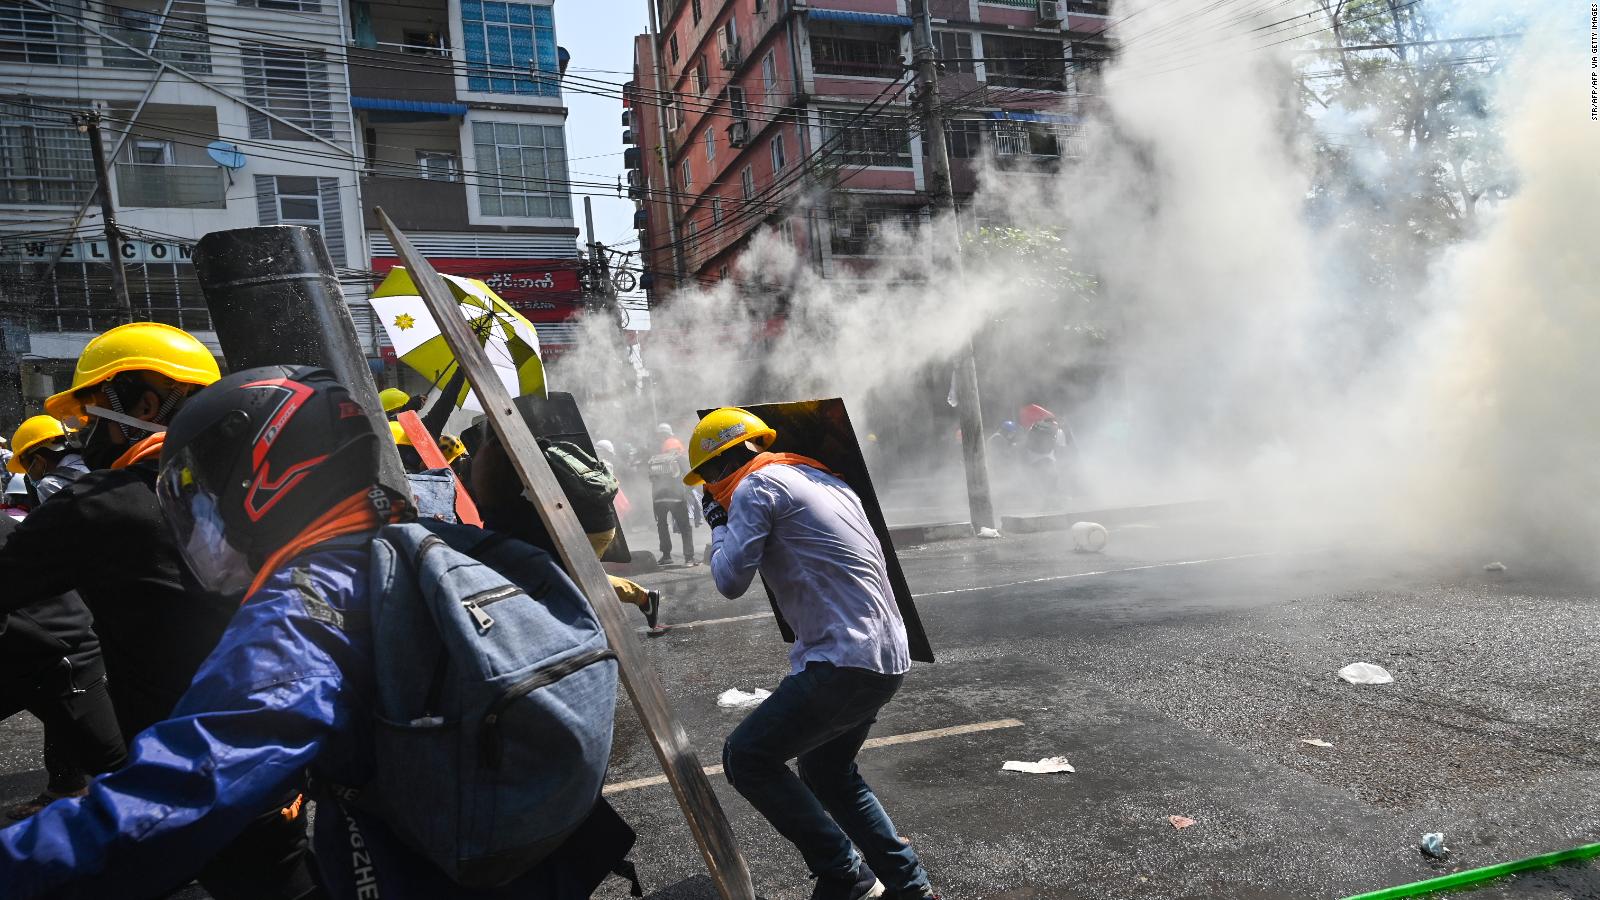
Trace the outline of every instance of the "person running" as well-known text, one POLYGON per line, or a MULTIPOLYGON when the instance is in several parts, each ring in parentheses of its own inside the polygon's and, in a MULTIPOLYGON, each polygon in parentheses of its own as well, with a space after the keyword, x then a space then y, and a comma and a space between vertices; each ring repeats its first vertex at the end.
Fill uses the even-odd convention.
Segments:
POLYGON ((799 851, 816 879, 812 900, 851 900, 884 896, 898 900, 934 900, 926 872, 858 771, 855 759, 881 709, 894 697, 911 665, 906 630, 894 599, 884 554, 857 494, 816 460, 790 453, 769 453, 777 432, 748 410, 724 407, 707 414, 693 430, 686 486, 703 485, 702 505, 713 532, 709 562, 718 592, 731 599, 744 595, 758 571, 796 637, 790 654, 791 674, 729 735, 722 752, 727 780, 799 851), (787 765, 797 759, 798 777, 787 765))
MULTIPOLYGON (((0 612, 14 612, 75 590, 93 615, 108 678, 107 682, 120 732, 126 740, 169 716, 222 634, 235 610, 195 585, 156 501, 155 485, 164 429, 195 391, 219 379, 217 361, 200 341, 177 327, 141 321, 116 327, 92 339, 79 357, 70 388, 45 400, 46 412, 58 419, 84 422, 74 438, 90 471, 38 507, 0 548, 0 612)), ((233 843, 213 854, 185 856, 181 862, 217 900, 286 900, 320 896, 306 857, 305 817, 294 815, 265 814, 233 843)))
POLYGON ((404 507, 378 485, 378 434, 342 384, 320 368, 272 366, 235 373, 196 397, 173 421, 161 457, 159 504, 191 569, 208 592, 233 599, 237 614, 170 717, 135 737, 129 765, 96 781, 87 797, 56 802, 25 822, 0 832, 0 880, 8 900, 61 896, 146 898, 183 883, 193 860, 210 858, 261 814, 274 814, 301 791, 309 772, 317 811, 317 864, 328 893, 338 900, 430 898, 586 899, 631 847, 634 833, 601 798, 574 834, 535 867, 495 890, 466 890, 398 839, 380 818, 344 801, 350 795, 334 785, 365 785, 373 772, 375 671, 372 629, 350 625, 368 619, 374 602, 369 581, 372 539, 382 524, 402 518, 404 507))

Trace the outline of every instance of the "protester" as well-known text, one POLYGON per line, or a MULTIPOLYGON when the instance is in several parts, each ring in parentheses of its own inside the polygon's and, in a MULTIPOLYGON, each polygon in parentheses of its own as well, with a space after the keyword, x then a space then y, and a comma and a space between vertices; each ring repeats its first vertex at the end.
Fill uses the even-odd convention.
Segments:
MULTIPOLYGON (((41 794, 6 811, 11 822, 27 818, 57 799, 86 794, 89 776, 117 769, 125 761, 126 751, 108 691, 99 639, 92 627, 92 616, 76 593, 68 592, 11 613, 0 621, 0 721, 25 709, 41 722, 45 731, 44 762, 49 781, 41 794)), ((11 519, 0 515, 0 546, 16 527, 11 519)))
POLYGON ((0 510, 4 510, 6 517, 16 521, 24 520, 31 511, 34 505, 33 497, 29 490, 25 476, 13 475, 7 478, 2 498, 0 498, 0 510))
MULTIPOLYGON (((526 498, 524 487, 495 431, 486 427, 476 455, 471 490, 487 529, 511 536, 545 550, 559 560, 560 555, 533 504, 526 498)), ((582 487, 575 485, 574 460, 552 457, 550 447, 544 447, 547 459, 596 555, 602 556, 615 538, 618 524, 608 498, 603 502, 586 501, 582 487)), ((638 607, 645 616, 650 637, 665 634, 669 629, 659 623, 660 594, 623 577, 608 574, 608 579, 619 600, 638 607)), ((567 456, 575 448, 569 444, 561 444, 567 456)), ((604 467, 603 461, 595 460, 596 465, 604 467)), ((581 466, 584 462, 580 457, 575 463, 581 466)))
POLYGON ((83 457, 68 445, 69 431, 56 419, 48 415, 30 417, 17 430, 12 442, 16 452, 6 466, 10 472, 27 475, 40 504, 44 502, 60 490, 89 471, 83 457))
POLYGON ((672 545, 669 524, 681 537, 684 566, 696 565, 693 534, 689 518, 689 495, 685 490, 681 479, 687 471, 682 450, 666 450, 651 457, 647 463, 658 535, 659 562, 663 565, 672 564, 672 545))
POLYGON ((420 395, 412 396, 397 388, 387 388, 379 392, 379 400, 386 417, 393 421, 401 412, 421 410, 426 403, 426 395, 420 395))
MULTIPOLYGON (((235 609, 195 586, 165 523, 154 492, 163 426, 181 410, 192 392, 219 379, 217 361, 198 339, 172 326, 140 321, 114 328, 92 339, 80 355, 70 388, 45 400, 46 412, 59 419, 84 421, 74 438, 90 472, 60 491, 25 520, 0 549, 0 612, 14 612, 75 590, 94 616, 117 721, 125 740, 169 716, 220 637, 235 609)), ((311 897, 319 895, 306 858, 305 817, 273 813, 262 816, 221 852, 187 856, 168 865, 185 867, 184 877, 196 876, 216 900, 311 897)))
POLYGON ((687 485, 705 484, 702 502, 713 536, 709 561, 718 591, 729 599, 744 595, 758 571, 796 637, 790 656, 791 674, 736 728, 723 747, 726 778, 801 854, 816 879, 812 899, 887 897, 900 900, 935 898, 915 851, 903 840, 853 762, 878 714, 898 690, 911 664, 905 627, 893 597, 885 557, 858 496, 820 462, 797 454, 764 452, 778 437, 760 418, 743 409, 723 408, 704 416, 692 434, 687 485), (798 759, 798 777, 786 764, 798 759))
POLYGON ((244 603, 171 717, 136 737, 128 766, 97 781, 87 797, 54 803, 26 822, 0 832, 0 882, 11 900, 49 896, 148 897, 182 884, 193 861, 210 858, 254 818, 294 799, 310 775, 317 812, 317 861, 327 892, 335 898, 518 898, 564 900, 587 897, 632 844, 632 832, 599 797, 578 830, 534 868, 497 890, 465 890, 399 840, 381 818, 347 803, 335 785, 364 785, 374 770, 373 645, 366 619, 374 601, 369 583, 370 544, 379 526, 403 516, 404 506, 378 486, 377 434, 345 389, 322 369, 270 366, 233 374, 199 396, 174 419, 162 456, 160 503, 196 576, 208 590, 244 603))

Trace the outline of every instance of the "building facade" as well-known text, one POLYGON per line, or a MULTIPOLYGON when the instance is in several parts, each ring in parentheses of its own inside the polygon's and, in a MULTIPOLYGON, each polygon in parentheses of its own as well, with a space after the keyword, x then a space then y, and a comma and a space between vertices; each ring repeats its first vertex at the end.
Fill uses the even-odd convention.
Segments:
MULTIPOLYGON (((656 275, 651 287, 669 288, 680 265, 688 283, 711 283, 727 276, 733 259, 758 229, 774 228, 827 277, 848 277, 870 270, 883 225, 919 220, 928 214, 928 164, 911 91, 912 26, 905 0, 659 0, 659 34, 637 39, 631 96, 634 118, 660 116, 666 127, 632 128, 625 136, 639 151, 630 155, 646 269, 656 275)), ((1108 56, 1106 2, 1099 0, 929 0, 942 72, 940 87, 958 201, 973 193, 978 159, 985 155, 1020 174, 1046 172, 1080 152, 1082 135, 1077 117, 1101 60, 1108 56)))
POLYGON ((579 309, 576 235, 567 178, 563 107, 551 2, 384 0, 0 0, 0 337, 0 430, 8 431, 69 380, 73 362, 91 336, 128 319, 162 321, 188 329, 218 349, 189 258, 194 241, 211 231, 267 224, 305 224, 322 232, 380 380, 421 388, 386 357, 386 340, 362 301, 396 259, 371 210, 381 205, 442 270, 482 278, 541 324, 541 336, 559 346, 567 319, 579 309), (115 302, 89 138, 72 116, 98 113, 119 224, 131 310, 115 302))

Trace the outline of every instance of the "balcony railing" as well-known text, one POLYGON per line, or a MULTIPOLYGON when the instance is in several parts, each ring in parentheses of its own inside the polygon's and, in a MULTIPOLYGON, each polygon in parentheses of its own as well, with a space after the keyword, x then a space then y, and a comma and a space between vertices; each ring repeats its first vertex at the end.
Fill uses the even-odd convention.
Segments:
POLYGON ((117 163, 116 170, 120 206, 135 208, 182 208, 225 209, 225 177, 221 168, 211 165, 176 165, 117 163))

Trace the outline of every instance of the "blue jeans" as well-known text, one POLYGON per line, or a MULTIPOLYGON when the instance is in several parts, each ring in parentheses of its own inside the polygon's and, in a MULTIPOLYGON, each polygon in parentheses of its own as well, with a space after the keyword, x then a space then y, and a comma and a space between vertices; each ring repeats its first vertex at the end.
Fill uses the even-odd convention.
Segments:
POLYGON ((854 760, 880 710, 894 696, 904 677, 811 661, 803 671, 783 679, 776 691, 741 723, 723 745, 724 771, 730 783, 787 839, 799 849, 812 873, 821 877, 842 878, 854 872, 856 861, 852 841, 874 873, 892 892, 925 887, 928 878, 911 847, 899 839, 895 827, 858 770, 854 760), (798 758, 799 777, 786 764, 798 758))

